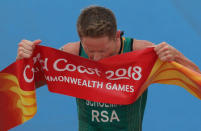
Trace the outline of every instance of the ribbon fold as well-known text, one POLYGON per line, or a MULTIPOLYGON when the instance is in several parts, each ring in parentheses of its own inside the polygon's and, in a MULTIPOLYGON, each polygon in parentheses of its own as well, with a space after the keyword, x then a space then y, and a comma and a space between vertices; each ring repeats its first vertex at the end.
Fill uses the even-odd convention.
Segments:
POLYGON ((38 83, 46 83, 48 87, 49 91, 92 101, 105 103, 126 105, 135 102, 142 94, 150 84, 155 83, 179 85, 184 88, 197 98, 201 99, 201 74, 198 73, 186 67, 175 62, 164 62, 160 61, 152 48, 148 48, 143 50, 127 53, 110 57, 97 62, 93 61, 58 50, 48 47, 37 45, 31 58, 27 59, 19 60, 15 62, 0 72, 0 130, 4 131, 14 127, 25 122, 33 117, 37 111, 35 87, 38 83))

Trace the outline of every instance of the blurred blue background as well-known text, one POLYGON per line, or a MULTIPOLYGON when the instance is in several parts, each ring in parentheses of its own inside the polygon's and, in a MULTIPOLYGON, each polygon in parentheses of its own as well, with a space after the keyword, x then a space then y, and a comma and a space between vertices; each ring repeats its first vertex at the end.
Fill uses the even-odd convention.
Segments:
MULTIPOLYGON (((70 41, 75 41, 79 40, 76 30, 76 21, 80 13, 81 9, 90 5, 100 5, 109 8, 115 13, 118 22, 118 29, 125 30, 125 36, 152 41, 157 44, 164 41, 169 43, 180 51, 187 57, 197 64, 201 68, 201 0, 113 0, 60 0, 56 1, 46 0, 0 0, 0 39, 1 43, 0 54, 0 68, 1 70, 14 61, 17 53, 18 43, 23 39, 33 40, 40 39, 43 41, 43 45, 58 48, 70 41)), ((196 98, 180 87, 175 86, 155 84, 149 87, 148 100, 143 125, 143 131, 201 131, 201 101, 196 98)), ((26 123, 10 130, 14 131, 78 131, 78 121, 77 119, 75 99, 71 97, 57 94, 50 93, 45 86, 37 90, 37 97, 38 111, 35 117, 26 123)))

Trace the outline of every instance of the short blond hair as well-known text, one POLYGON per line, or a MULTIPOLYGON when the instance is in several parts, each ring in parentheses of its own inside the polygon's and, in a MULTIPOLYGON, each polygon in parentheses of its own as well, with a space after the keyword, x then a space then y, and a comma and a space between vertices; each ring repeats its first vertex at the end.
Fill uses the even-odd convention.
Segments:
POLYGON ((91 6, 82 10, 82 11, 77 21, 77 31, 80 38, 85 37, 100 37, 107 36, 110 38, 115 38, 116 33, 117 31, 117 27, 116 20, 115 16, 111 10, 104 7, 98 6, 91 6))

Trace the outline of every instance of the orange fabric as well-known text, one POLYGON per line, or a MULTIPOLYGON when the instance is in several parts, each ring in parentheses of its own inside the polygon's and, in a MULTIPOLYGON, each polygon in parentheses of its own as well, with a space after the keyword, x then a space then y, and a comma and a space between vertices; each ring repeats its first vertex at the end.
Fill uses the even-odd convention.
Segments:
POLYGON ((5 131, 25 122, 33 117, 37 111, 35 85, 35 82, 42 81, 46 81, 49 89, 52 92, 89 100, 99 102, 118 104, 129 104, 135 102, 139 96, 141 96, 144 91, 150 84, 155 83, 178 85, 184 88, 197 98, 201 99, 201 74, 191 70, 175 62, 161 62, 157 57, 152 47, 151 48, 139 51, 124 54, 107 58, 97 62, 92 61, 57 50, 49 47, 37 46, 37 47, 32 58, 18 61, 7 67, 7 68, 0 72, 0 130, 5 131), (96 88, 93 84, 97 84, 101 88, 96 88), (65 65, 69 62, 69 65, 65 65))

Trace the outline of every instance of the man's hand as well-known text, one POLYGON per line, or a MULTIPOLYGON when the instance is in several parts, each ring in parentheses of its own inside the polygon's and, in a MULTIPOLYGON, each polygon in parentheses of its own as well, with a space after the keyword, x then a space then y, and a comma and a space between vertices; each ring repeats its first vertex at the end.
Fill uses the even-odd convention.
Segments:
POLYGON ((160 60, 164 62, 175 61, 176 61, 176 59, 180 53, 176 49, 165 42, 163 42, 161 43, 157 45, 156 45, 154 49, 160 60))
POLYGON ((33 51, 35 47, 35 45, 37 45, 41 43, 41 40, 36 40, 32 42, 33 41, 26 40, 22 40, 18 45, 18 50, 16 60, 26 58, 30 58, 32 55, 33 51))

